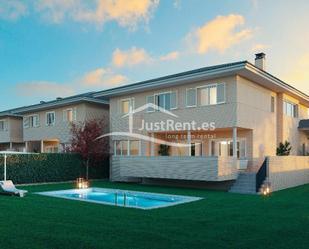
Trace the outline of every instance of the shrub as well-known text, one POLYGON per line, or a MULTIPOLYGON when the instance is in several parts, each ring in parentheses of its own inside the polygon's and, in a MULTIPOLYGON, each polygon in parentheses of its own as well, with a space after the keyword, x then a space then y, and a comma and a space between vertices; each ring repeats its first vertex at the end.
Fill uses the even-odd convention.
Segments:
POLYGON ((170 146, 164 144, 160 144, 158 154, 162 156, 169 156, 170 154, 170 146))
POLYGON ((278 146, 276 154, 279 156, 287 156, 289 155, 292 148, 290 145, 291 144, 287 141, 285 141, 285 143, 280 142, 279 146, 278 146))
MULTIPOLYGON (((13 180, 14 183, 31 183, 50 182, 69 181, 85 175, 85 168, 79 155, 75 154, 65 153, 50 154, 46 152, 41 154, 29 154, 9 155, 7 161, 7 179, 13 180)), ((106 160, 95 167, 91 168, 89 174, 92 179, 96 178, 97 179, 108 177, 108 160, 106 160)), ((0 179, 3 179, 3 170, 4 157, 0 156, 0 179)))

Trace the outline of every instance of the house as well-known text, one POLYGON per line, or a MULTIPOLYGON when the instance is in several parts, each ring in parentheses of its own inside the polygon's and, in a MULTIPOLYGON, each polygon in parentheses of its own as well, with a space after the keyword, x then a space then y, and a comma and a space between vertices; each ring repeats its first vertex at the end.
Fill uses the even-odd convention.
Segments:
MULTIPOLYGON (((84 122, 88 120, 105 118, 108 119, 108 103, 105 99, 92 98, 92 92, 65 98, 58 98, 55 100, 46 102, 42 101, 38 104, 14 109, 9 111, 10 115, 8 118, 18 120, 19 126, 10 135, 6 130, 6 141, 0 134, 1 142, 12 141, 12 146, 8 148, 15 149, 13 147, 15 140, 12 140, 13 137, 19 135, 19 142, 23 142, 25 152, 43 152, 47 153, 60 152, 64 151, 66 147, 70 144, 71 136, 71 132, 70 131, 72 122, 84 122)), ((5 123, 4 128, 9 126, 5 123)))
POLYGON ((14 114, 7 112, 1 112, 0 115, 0 151, 3 150, 8 150, 23 151, 24 146, 23 137, 23 121, 22 123, 23 118, 22 116, 15 114, 14 114))
MULTIPOLYGON (((305 155, 309 152, 308 135, 306 130, 309 126, 298 128, 300 120, 308 119, 309 96, 289 85, 267 72, 265 66, 265 53, 258 53, 255 59, 255 64, 243 61, 207 67, 145 81, 97 92, 93 96, 98 98, 103 97, 109 99, 110 107, 110 131, 115 135, 111 137, 112 144, 111 171, 111 181, 160 181, 167 180, 190 181, 219 182, 234 181, 239 178, 240 173, 246 171, 258 173, 264 161, 266 156, 275 156, 277 147, 280 142, 289 141, 292 147, 291 155, 305 155), (176 115, 172 116, 158 110, 158 106, 176 115), (164 148, 168 151, 168 156, 160 156, 164 148), (186 124, 195 122, 196 130, 186 124), (169 128, 163 127, 165 123, 173 124, 169 128), (162 143, 170 144, 163 147, 162 143), (205 124, 206 128, 201 129, 205 124)), ((258 189, 265 180, 265 176, 258 189)))

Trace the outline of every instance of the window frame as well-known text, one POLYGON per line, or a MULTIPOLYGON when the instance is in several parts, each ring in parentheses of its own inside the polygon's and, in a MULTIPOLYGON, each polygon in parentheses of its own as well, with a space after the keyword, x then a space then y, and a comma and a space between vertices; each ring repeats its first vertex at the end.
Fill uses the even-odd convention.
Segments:
POLYGON ((25 116, 24 115, 23 122, 23 128, 27 129, 30 128, 36 128, 40 127, 40 115, 38 114, 33 114, 25 116), (38 118, 37 119, 37 123, 38 124, 34 123, 34 117, 38 118), (25 120, 27 120, 28 118, 28 125, 25 125, 25 120))
POLYGON ((45 119, 46 123, 45 121, 46 126, 49 126, 47 127, 51 126, 55 126, 56 120, 56 115, 55 111, 48 111, 50 112, 46 112, 45 115, 45 119), (54 119, 52 123, 49 124, 48 121, 48 116, 49 114, 53 114, 54 115, 54 119))
POLYGON ((70 123, 74 121, 75 121, 74 118, 74 112, 73 108, 66 108, 68 109, 64 109, 63 112, 63 121, 66 122, 70 123), (68 117, 68 112, 71 111, 72 113, 72 120, 69 120, 68 117))
POLYGON ((197 87, 193 87, 191 88, 186 88, 186 94, 185 98, 186 102, 185 100, 186 104, 186 108, 197 107, 197 97, 198 99, 197 94, 197 87), (190 90, 195 90, 195 104, 193 105, 188 105, 188 91, 190 90))
POLYGON ((276 104, 275 96, 271 96, 271 104, 270 109, 271 113, 275 113, 275 102, 276 104))
MULTIPOLYGON (((148 98, 153 96, 153 104, 158 106, 158 103, 157 105, 156 100, 157 96, 161 95, 170 94, 170 109, 166 109, 165 106, 165 97, 164 100, 164 109, 169 110, 174 110, 178 109, 178 91, 176 90, 169 90, 171 91, 157 92, 151 95, 147 95, 146 98, 146 104, 148 104, 148 98), (175 93, 175 97, 176 99, 175 103, 175 107, 171 107, 171 97, 172 93, 175 93)), ((147 113, 151 113, 157 111, 158 111, 153 108, 152 112, 148 107, 147 109, 147 113)))
MULTIPOLYGON (((239 137, 238 139, 237 137, 237 145, 239 142, 239 148, 237 148, 237 149, 239 153, 239 157, 236 158, 240 159, 244 159, 248 158, 247 142, 247 138, 243 137, 239 137), (241 143, 244 142, 244 157, 241 157, 241 143)), ((213 150, 212 143, 216 143, 214 144, 217 145, 217 143, 224 142, 226 142, 227 146, 231 148, 233 151, 233 147, 234 146, 230 147, 233 142, 233 138, 219 138, 215 139, 211 139, 208 146, 209 154, 211 156, 216 156, 212 154, 213 150)), ((218 150, 218 154, 220 154, 222 152, 219 146, 218 150)), ((227 157, 233 157, 229 155, 230 151, 229 150, 227 151, 229 156, 227 157)))
POLYGON ((138 154, 132 156, 141 156, 141 140, 114 140, 114 156, 131 156, 131 142, 133 141, 138 142, 138 154), (127 153, 125 154, 123 154, 123 143, 126 143, 127 145, 127 153), (117 142, 120 142, 120 155, 117 154, 117 142))
POLYGON ((7 120, 3 119, 4 120, 0 120, 0 124, 1 123, 4 125, 2 126, 4 127, 0 128, 0 132, 3 132, 8 130, 7 125, 7 120))
POLYGON ((299 109, 298 104, 297 104, 289 100, 285 99, 283 101, 283 114, 286 116, 294 118, 298 118, 298 107, 299 109), (291 108, 292 112, 292 115, 288 114, 287 109, 287 105, 291 105, 292 109, 291 108))
POLYGON ((120 102, 120 113, 123 115, 125 115, 129 113, 130 109, 131 106, 134 111, 135 106, 134 108, 135 103, 133 102, 135 102, 134 98, 123 98, 125 99, 121 99, 120 102), (129 101, 129 111, 126 113, 123 112, 123 108, 122 103, 125 101, 129 101))
POLYGON ((218 83, 212 83, 204 85, 198 86, 196 87, 197 91, 197 100, 199 99, 198 93, 198 89, 202 89, 207 88, 208 90, 208 100, 209 104, 203 105, 199 105, 201 104, 197 101, 197 105, 202 107, 205 106, 212 106, 221 104, 225 104, 226 102, 226 84, 225 82, 222 82, 218 83), (216 87, 216 103, 214 104, 210 104, 210 93, 209 89, 212 87, 216 87), (218 85, 223 85, 224 87, 224 101, 218 102, 218 85))

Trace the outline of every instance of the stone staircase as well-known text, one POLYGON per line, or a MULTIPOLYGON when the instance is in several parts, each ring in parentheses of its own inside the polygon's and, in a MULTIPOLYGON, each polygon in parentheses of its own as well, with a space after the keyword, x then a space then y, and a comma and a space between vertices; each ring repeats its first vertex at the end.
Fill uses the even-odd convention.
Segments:
POLYGON ((235 182, 230 189, 229 192, 235 193, 248 194, 257 194, 256 191, 256 173, 254 172, 240 172, 235 182))

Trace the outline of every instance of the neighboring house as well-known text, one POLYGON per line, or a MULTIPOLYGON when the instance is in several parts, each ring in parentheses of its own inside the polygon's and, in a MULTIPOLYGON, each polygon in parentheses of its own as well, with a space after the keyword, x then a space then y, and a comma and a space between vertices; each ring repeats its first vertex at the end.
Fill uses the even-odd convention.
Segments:
POLYGON ((23 120, 22 116, 14 114, 12 114, 8 112, 1 112, 0 115, 0 151, 3 150, 8 150, 23 151, 25 147, 25 145, 23 141, 23 120))
POLYGON ((56 100, 47 102, 42 101, 38 104, 15 109, 10 111, 19 117, 20 127, 23 135, 21 141, 24 142, 25 151, 30 152, 40 152, 51 153, 64 151, 67 146, 70 145, 71 137, 71 126, 72 122, 83 122, 94 119, 104 119, 108 120, 108 102, 104 100, 93 98, 91 93, 87 93, 65 98, 57 98, 56 100))
POLYGON ((111 179, 115 181, 138 181, 148 179, 165 179, 211 181, 224 181, 237 179, 240 168, 249 168, 253 171, 257 171, 263 163, 265 156, 276 156, 276 148, 280 142, 289 141, 292 146, 291 155, 304 155, 308 153, 308 135, 305 130, 309 126, 298 129, 299 120, 308 119, 309 96, 296 89, 270 74, 265 69, 265 53, 256 54, 255 65, 245 61, 208 67, 137 83, 106 90, 96 93, 93 97, 104 97, 109 99, 110 107, 110 132, 128 131, 128 117, 124 118, 123 115, 128 113, 130 109, 138 108, 148 103, 152 103, 169 110, 178 117, 172 117, 151 108, 133 115, 133 132, 139 134, 172 142, 189 144, 189 147, 170 147, 169 156, 159 156, 160 145, 150 142, 130 137, 112 136, 113 154, 111 161, 111 179), (215 130, 210 129, 206 131, 180 130, 162 130, 150 131, 137 129, 143 124, 160 121, 170 119, 179 122, 186 122, 195 121, 199 128, 204 122, 215 123, 215 130))

